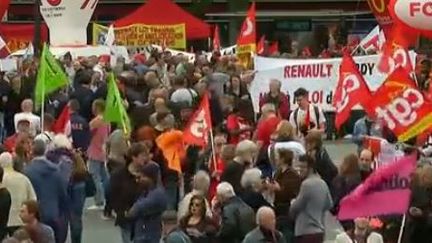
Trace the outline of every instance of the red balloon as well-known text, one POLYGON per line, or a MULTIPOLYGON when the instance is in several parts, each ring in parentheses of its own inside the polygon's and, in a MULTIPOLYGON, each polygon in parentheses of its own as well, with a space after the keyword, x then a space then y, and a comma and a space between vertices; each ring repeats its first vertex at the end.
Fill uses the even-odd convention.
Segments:
MULTIPOLYGON (((0 19, 3 17, 7 10, 9 6, 10 2, 10 0, 0 0, 0 19)), ((1 23, 1 20, 0 21, 1 23)))

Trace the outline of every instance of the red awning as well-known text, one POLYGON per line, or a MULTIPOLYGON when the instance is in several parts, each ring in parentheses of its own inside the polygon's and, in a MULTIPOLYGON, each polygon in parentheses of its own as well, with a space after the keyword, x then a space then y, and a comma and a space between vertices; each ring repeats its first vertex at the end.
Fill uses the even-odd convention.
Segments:
POLYGON ((198 18, 195 17, 170 0, 149 0, 148 2, 129 15, 114 22, 115 27, 122 27, 134 24, 163 25, 181 24, 185 22, 186 30, 186 39, 202 39, 210 36, 210 26, 206 23, 198 18))
MULTIPOLYGON (((2 24, 4 23, 0 24, 0 36, 6 40, 7 41, 11 39, 16 39, 24 41, 32 41, 34 37, 34 24, 2 24)), ((41 40, 43 41, 47 41, 48 37, 48 29, 46 25, 42 23, 41 28, 41 40)))

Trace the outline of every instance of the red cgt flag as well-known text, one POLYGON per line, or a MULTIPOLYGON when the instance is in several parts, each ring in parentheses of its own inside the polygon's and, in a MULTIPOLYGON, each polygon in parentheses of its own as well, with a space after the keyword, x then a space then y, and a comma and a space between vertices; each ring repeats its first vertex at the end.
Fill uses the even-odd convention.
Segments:
POLYGON ((213 51, 220 51, 221 49, 220 38, 219 31, 219 27, 220 26, 216 25, 214 30, 213 41, 213 51))
POLYGON ((398 67, 387 79, 375 93, 373 97, 364 107, 366 111, 370 116, 377 117, 378 120, 383 120, 387 127, 397 136, 399 141, 406 141, 424 132, 432 126, 432 104, 427 101, 423 95, 417 88, 415 83, 410 77, 408 72, 402 67, 398 67))
POLYGON ((255 52, 256 44, 256 11, 255 2, 253 2, 242 25, 242 27, 241 31, 237 40, 237 43, 238 53, 246 53, 255 52))
POLYGON ((206 93, 202 98, 200 105, 194 113, 190 119, 186 127, 183 132, 185 144, 194 145, 205 147, 208 143, 208 138, 210 134, 211 128, 212 130, 211 118, 208 93, 206 93))
POLYGON ((260 55, 264 55, 265 51, 265 35, 263 35, 260 39, 260 40, 257 45, 257 54, 260 55))
POLYGON ((339 72, 339 80, 335 92, 333 99, 333 104, 336 109, 336 116, 335 120, 336 128, 339 129, 344 122, 349 118, 351 111, 354 106, 358 104, 364 105, 371 98, 371 94, 369 89, 363 77, 359 71, 351 55, 345 52, 342 60, 339 72))

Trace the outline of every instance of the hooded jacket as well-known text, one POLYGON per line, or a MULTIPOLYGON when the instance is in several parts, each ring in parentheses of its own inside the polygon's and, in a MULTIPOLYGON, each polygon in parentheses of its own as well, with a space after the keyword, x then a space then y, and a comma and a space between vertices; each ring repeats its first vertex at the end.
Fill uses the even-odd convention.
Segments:
POLYGON ((30 180, 33 186, 37 196, 40 207, 41 222, 51 222, 57 219, 61 216, 67 213, 68 204, 66 188, 67 188, 67 181, 62 176, 58 167, 44 157, 35 157, 32 161, 25 169, 25 174, 30 180))

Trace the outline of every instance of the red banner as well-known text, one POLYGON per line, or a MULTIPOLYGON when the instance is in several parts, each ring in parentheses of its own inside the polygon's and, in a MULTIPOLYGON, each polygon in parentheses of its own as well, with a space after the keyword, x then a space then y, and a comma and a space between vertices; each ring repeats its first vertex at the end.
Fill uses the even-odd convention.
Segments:
POLYGON ((388 128, 392 130, 397 137, 399 141, 405 141, 418 135, 427 129, 432 126, 432 104, 427 102, 422 94, 417 88, 415 83, 410 77, 407 71, 404 68, 400 67, 393 72, 376 92, 368 104, 367 103, 364 107, 368 114, 375 117, 379 120, 381 120, 386 124, 388 128))
POLYGON ((184 138, 185 143, 188 144, 195 145, 203 147, 208 144, 208 138, 210 134, 210 130, 212 129, 211 120, 209 101, 207 92, 202 98, 200 105, 191 117, 189 122, 183 132, 184 138))

